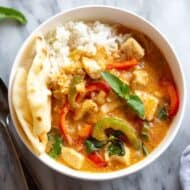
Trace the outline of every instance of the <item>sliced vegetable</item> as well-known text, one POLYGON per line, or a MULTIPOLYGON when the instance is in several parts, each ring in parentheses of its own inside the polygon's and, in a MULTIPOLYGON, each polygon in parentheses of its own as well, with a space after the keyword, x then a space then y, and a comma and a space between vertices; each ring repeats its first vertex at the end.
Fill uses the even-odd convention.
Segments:
POLYGON ((106 167, 107 166, 107 162, 102 158, 100 154, 96 152, 91 152, 93 153, 88 154, 88 156, 87 156, 89 160, 91 160, 96 166, 101 167, 106 167))
POLYGON ((143 126, 141 132, 141 134, 140 134, 143 140, 144 140, 148 141, 150 138, 150 128, 147 122, 143 122, 143 126))
POLYGON ((98 150, 106 144, 93 138, 90 138, 88 139, 84 142, 84 144, 86 148, 87 153, 90 153, 98 150))
POLYGON ((109 143, 108 148, 109 157, 110 156, 115 155, 124 156, 125 154, 125 152, 124 143, 118 139, 114 139, 116 140, 113 140, 109 143))
POLYGON ((53 137, 53 144, 51 149, 48 154, 52 157, 55 158, 59 155, 61 154, 61 146, 62 142, 61 138, 57 135, 53 136, 52 135, 51 141, 53 137))
POLYGON ((163 108, 162 106, 158 112, 158 118, 161 120, 166 120, 168 117, 168 112, 165 106, 163 106, 163 108))
POLYGON ((0 5, 0 20, 2 20, 8 18, 17 20, 18 22, 22 24, 26 24, 27 22, 27 20, 25 16, 19 11, 15 9, 6 7, 1 7, 0 5))
POLYGON ((127 137, 129 141, 134 147, 136 149, 140 149, 141 145, 141 141, 137 136, 136 131, 127 121, 123 121, 123 120, 111 117, 107 117, 98 121, 94 127, 92 132, 92 136, 95 138, 100 141, 104 141, 108 138, 107 137, 105 133, 105 130, 109 128, 111 128, 114 130, 119 130, 123 132, 127 137))
POLYGON ((136 59, 134 58, 128 61, 119 62, 108 64, 106 68, 109 70, 112 69, 123 70, 127 70, 134 66, 136 66, 138 63, 136 59))
POLYGON ((98 92, 102 90, 107 94, 108 94, 111 89, 111 87, 103 81, 99 81, 97 82, 93 82, 89 84, 86 86, 87 92, 94 92, 92 91, 98 92))
POLYGON ((104 71, 104 72, 101 73, 104 80, 106 80, 111 87, 116 93, 119 96, 125 100, 127 104, 131 109, 135 111, 139 117, 143 118, 145 112, 143 103, 139 96, 135 95, 131 93, 129 88, 127 84, 123 83, 119 78, 112 74, 104 71))
POLYGON ((78 94, 76 89, 76 85, 82 82, 83 81, 83 77, 78 75, 74 76, 71 82, 69 89, 68 96, 68 100, 72 108, 74 108, 76 104, 76 102, 77 94, 78 94))
POLYGON ((61 131, 63 135, 67 141, 67 142, 71 143, 71 137, 68 135, 65 123, 66 117, 70 109, 70 106, 68 102, 66 102, 63 107, 61 111, 60 118, 60 122, 59 126, 61 131))
POLYGON ((81 127, 78 131, 79 136, 83 138, 87 138, 91 135, 92 131, 92 125, 88 124, 85 124, 85 125, 81 127))
POLYGON ((170 99, 169 114, 170 117, 174 116, 177 113, 179 105, 179 100, 178 93, 174 84, 168 80, 163 80, 162 82, 163 86, 165 86, 169 97, 170 99))

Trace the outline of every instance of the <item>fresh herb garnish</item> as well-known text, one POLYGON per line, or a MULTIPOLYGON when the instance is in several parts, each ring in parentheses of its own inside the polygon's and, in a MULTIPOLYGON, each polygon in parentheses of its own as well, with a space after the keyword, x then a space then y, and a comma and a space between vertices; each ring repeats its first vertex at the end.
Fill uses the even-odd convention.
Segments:
MULTIPOLYGON (((124 143, 115 137, 111 139, 108 146, 108 150, 109 156, 115 155, 124 156, 125 154, 124 143)), ((113 137, 112 135, 111 137, 113 137)))
POLYGON ((53 128, 48 134, 48 143, 50 143, 51 148, 49 152, 48 153, 52 158, 56 158, 57 156, 61 154, 61 145, 63 144, 63 140, 61 139, 59 130, 55 128, 53 128))
POLYGON ((105 145, 105 143, 97 140, 94 138, 91 138, 87 139, 84 143, 87 153, 91 153, 98 150, 105 145))
POLYGON ((109 84, 116 94, 125 100, 128 106, 136 112, 138 116, 142 118, 144 115, 144 107, 143 103, 139 97, 139 96, 136 95, 131 93, 129 88, 127 84, 123 83, 119 78, 112 74, 104 71, 101 74, 104 79, 109 84))
POLYGON ((27 19, 26 18, 21 12, 17 10, 12 8, 2 7, 0 5, 0 20, 6 19, 7 18, 14 19, 21 23, 21 24, 25 24, 27 23, 27 19))
POLYGON ((166 120, 168 117, 168 112, 165 106, 163 106, 163 108, 162 106, 158 112, 158 118, 161 120, 166 120))
POLYGON ((127 97, 126 98, 128 106, 132 109, 142 118, 144 115, 144 106, 140 98, 138 97, 140 96, 134 95, 130 95, 127 97))
POLYGON ((125 95, 129 93, 129 89, 128 85, 122 82, 119 78, 112 74, 104 71, 104 72, 101 73, 102 76, 111 87, 119 96, 123 98, 125 95))
POLYGON ((61 138, 57 135, 49 137, 49 139, 50 137, 52 141, 53 139, 53 144, 51 149, 48 154, 53 158, 55 158, 59 155, 61 154, 61 146, 62 142, 61 138))
POLYGON ((143 122, 143 124, 142 129, 140 134, 143 140, 148 141, 150 138, 150 127, 147 122, 143 122))

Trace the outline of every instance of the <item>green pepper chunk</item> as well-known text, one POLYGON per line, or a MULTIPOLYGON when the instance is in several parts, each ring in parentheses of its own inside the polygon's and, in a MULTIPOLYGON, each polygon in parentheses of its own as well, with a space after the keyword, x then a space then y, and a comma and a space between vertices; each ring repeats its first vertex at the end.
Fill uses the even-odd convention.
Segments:
POLYGON ((136 149, 140 149, 142 144, 140 139, 138 137, 136 133, 136 131, 131 125, 131 124, 126 121, 123 121, 123 120, 111 117, 107 117, 98 121, 93 129, 92 134, 93 137, 100 141, 104 141, 108 138, 107 137, 105 133, 105 130, 109 128, 111 128, 114 130, 118 130, 124 133, 127 137, 129 141, 133 146, 136 149))
POLYGON ((76 85, 82 82, 83 81, 83 77, 78 75, 75 76, 74 75, 70 85, 68 95, 68 100, 72 108, 74 108, 76 104, 76 100, 77 94, 76 85))

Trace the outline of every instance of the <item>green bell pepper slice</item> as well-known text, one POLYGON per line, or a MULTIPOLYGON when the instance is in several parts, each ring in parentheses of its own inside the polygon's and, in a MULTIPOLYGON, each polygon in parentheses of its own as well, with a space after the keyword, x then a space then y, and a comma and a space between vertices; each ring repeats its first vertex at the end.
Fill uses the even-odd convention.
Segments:
POLYGON ((114 130, 118 130, 124 133, 127 137, 129 141, 133 146, 136 149, 140 149, 142 144, 141 140, 138 137, 136 133, 136 131, 131 125, 131 124, 126 121, 123 121, 123 120, 111 117, 107 117, 98 121, 93 129, 92 133, 92 137, 93 137, 100 141, 104 141, 107 140, 107 135, 106 137, 105 131, 107 128, 111 128, 114 130))

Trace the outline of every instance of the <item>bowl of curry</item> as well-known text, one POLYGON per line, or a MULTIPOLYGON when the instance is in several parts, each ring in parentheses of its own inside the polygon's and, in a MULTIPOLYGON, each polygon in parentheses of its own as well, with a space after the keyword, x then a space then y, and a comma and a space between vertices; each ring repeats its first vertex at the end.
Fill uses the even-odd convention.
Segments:
POLYGON ((24 143, 33 154, 46 165, 63 174, 83 179, 96 180, 103 180, 116 178, 134 173, 152 162, 166 149, 173 140, 179 128, 183 116, 185 100, 185 87, 184 78, 180 63, 169 43, 156 28, 142 18, 124 10, 105 6, 87 6, 73 9, 59 13, 38 27, 28 38, 23 45, 16 58, 11 73, 9 87, 9 102, 12 118, 17 132, 24 143))

